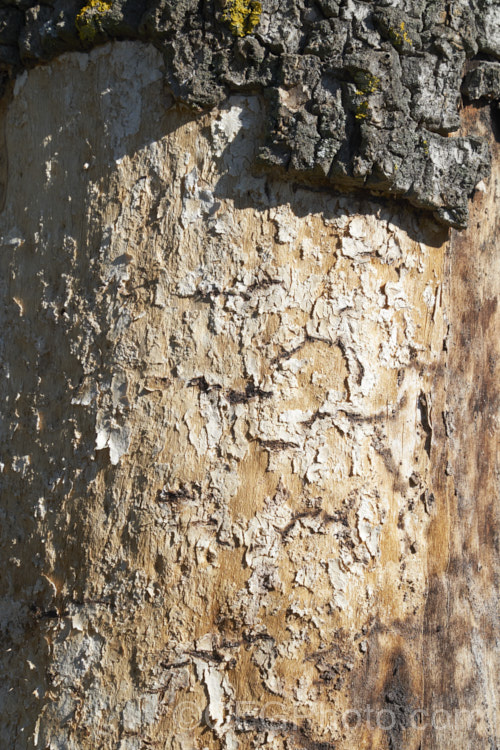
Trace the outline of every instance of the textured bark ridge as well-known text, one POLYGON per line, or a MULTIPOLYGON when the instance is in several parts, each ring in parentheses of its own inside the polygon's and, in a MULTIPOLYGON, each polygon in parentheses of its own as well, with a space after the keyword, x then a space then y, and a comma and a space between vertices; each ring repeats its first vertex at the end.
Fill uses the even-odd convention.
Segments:
POLYGON ((1 414, 0 452, 1 514, 0 746, 13 750, 271 749, 276 750, 481 750, 498 747, 497 672, 498 519, 492 504, 495 493, 494 417, 497 404, 498 344, 494 325, 498 287, 498 152, 492 140, 495 170, 472 203, 474 226, 456 246, 457 265, 451 265, 447 230, 398 205, 329 194, 251 171, 267 122, 262 97, 242 93, 196 117, 175 103, 165 84, 165 60, 152 45, 126 41, 66 55, 19 77, 2 117, 4 197, 0 216, 1 414))
POLYGON ((216 107, 234 92, 262 92, 265 97, 263 141, 254 161, 264 167, 284 170, 297 181, 348 188, 367 188, 375 193, 401 197, 430 210, 445 224, 461 228, 467 224, 467 201, 478 182, 488 174, 489 154, 484 140, 469 135, 446 137, 458 129, 461 88, 467 61, 473 59, 474 74, 467 77, 463 91, 469 98, 499 99, 500 9, 497 0, 385 0, 376 3, 353 0, 265 0, 261 3, 244 0, 123 0, 57 1, 38 4, 25 0, 0 1, 0 67, 5 77, 71 49, 87 49, 109 39, 137 38, 154 43, 162 52, 167 63, 165 75, 177 100, 199 109, 216 107))

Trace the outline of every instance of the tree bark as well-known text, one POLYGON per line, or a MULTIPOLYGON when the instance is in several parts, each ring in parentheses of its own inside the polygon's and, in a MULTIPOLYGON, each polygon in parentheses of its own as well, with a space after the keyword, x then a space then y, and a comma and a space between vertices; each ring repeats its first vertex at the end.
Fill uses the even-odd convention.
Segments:
POLYGON ((498 748, 498 516, 496 490, 498 230, 499 158, 486 108, 461 112, 466 129, 490 140, 493 172, 474 195, 469 230, 450 233, 422 212, 390 201, 301 185, 251 170, 263 131, 263 100, 243 93, 197 117, 175 102, 164 82, 163 58, 151 45, 123 41, 61 58, 20 76, 2 113, 4 200, 0 218, 3 382, 2 468, 2 744, 7 748, 95 749, 283 747, 313 750, 498 748))

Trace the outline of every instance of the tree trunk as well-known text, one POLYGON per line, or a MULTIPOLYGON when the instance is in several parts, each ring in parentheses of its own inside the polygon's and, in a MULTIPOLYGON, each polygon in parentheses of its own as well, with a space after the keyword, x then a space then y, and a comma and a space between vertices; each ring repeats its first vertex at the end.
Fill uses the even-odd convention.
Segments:
POLYGON ((339 193, 251 170, 264 130, 262 97, 242 93, 198 117, 175 103, 164 82, 163 57, 142 42, 122 42, 64 56, 20 76, 1 116, 5 147, 1 269, 3 382, 2 447, 2 746, 11 749, 299 748, 308 750, 498 748, 498 514, 495 498, 498 344, 498 312, 499 157, 485 108, 462 111, 464 130, 490 139, 494 168, 472 200, 469 230, 450 233, 421 211, 384 199, 339 193))

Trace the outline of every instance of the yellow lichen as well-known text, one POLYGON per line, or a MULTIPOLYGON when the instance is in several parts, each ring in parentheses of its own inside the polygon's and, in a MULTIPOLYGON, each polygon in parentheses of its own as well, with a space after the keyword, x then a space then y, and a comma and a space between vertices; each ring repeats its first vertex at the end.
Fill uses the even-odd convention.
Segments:
POLYGON ((86 42, 92 42, 95 38, 97 34, 101 29, 101 24, 102 18, 112 9, 112 2, 106 2, 103 0, 90 0, 79 12, 76 18, 75 23, 81 41, 86 42))
POLYGON ((377 91, 380 86, 380 78, 366 71, 359 71, 355 74, 354 79, 358 88, 356 92, 359 95, 368 95, 377 91))
POLYGON ((368 102, 367 100, 363 100, 358 106, 356 110, 355 118, 359 120, 364 119, 366 119, 368 111, 368 102))
POLYGON ((259 22, 262 9, 261 3, 256 0, 226 0, 224 11, 222 17, 224 21, 228 23, 231 31, 235 36, 243 37, 249 34, 255 29, 259 22))
POLYGON ((399 29, 392 27, 389 28, 389 33, 391 40, 395 46, 402 46, 405 42, 412 47, 412 42, 411 38, 406 30, 406 26, 404 21, 401 21, 399 29))
POLYGON ((356 95, 364 98, 358 103, 356 110, 355 118, 359 120, 367 118, 368 112, 369 102, 366 97, 376 92, 380 87, 380 78, 366 71, 358 71, 354 77, 357 86, 356 95))

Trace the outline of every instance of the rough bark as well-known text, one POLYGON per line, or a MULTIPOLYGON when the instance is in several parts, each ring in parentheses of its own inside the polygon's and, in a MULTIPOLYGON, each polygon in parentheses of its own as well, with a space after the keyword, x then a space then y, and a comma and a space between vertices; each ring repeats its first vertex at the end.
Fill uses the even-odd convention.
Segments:
POLYGON ((110 39, 139 39, 155 44, 166 61, 164 74, 177 101, 199 111, 220 106, 230 93, 263 93, 264 97, 262 142, 255 154, 255 162, 286 177, 311 184, 365 190, 410 201, 415 206, 429 209, 446 225, 462 228, 467 225, 467 200, 477 183, 488 173, 489 156, 485 141, 468 133, 456 138, 462 90, 466 98, 498 100, 500 96, 500 7, 497 0, 385 0, 375 3, 364 0, 187 0, 57 0, 40 5, 34 0, 0 0, 0 82, 71 49, 87 50, 110 39))
POLYGON ((270 747, 323 748, 497 748, 498 527, 494 501, 498 342, 495 337, 499 158, 486 110, 465 112, 465 132, 491 140, 493 171, 473 200, 471 227, 464 235, 448 234, 424 214, 387 201, 335 194, 251 171, 267 122, 262 97, 242 93, 198 116, 175 104, 159 51, 139 42, 124 42, 58 58, 19 77, 2 117, 5 145, 1 267, 3 384, 2 463, 2 743, 16 750, 27 748, 270 747))

